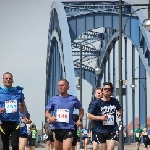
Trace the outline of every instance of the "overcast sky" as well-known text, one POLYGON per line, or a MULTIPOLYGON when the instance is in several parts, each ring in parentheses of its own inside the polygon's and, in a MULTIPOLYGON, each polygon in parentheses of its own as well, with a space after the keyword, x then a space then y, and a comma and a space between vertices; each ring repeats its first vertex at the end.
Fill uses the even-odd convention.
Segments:
MULTIPOLYGON (((1 80, 0 85, 3 86, 2 79, 2 74, 8 71, 12 73, 14 77, 14 86, 18 85, 24 87, 23 91, 25 95, 27 107, 31 115, 31 119, 36 123, 38 128, 41 128, 42 121, 44 121, 45 103, 45 84, 46 78, 45 80, 46 72, 46 58, 48 35, 48 30, 50 14, 52 0, 9 0, 0 0, 0 72, 1 80)), ((137 0, 138 3, 142 2, 147 3, 149 0, 137 0)))

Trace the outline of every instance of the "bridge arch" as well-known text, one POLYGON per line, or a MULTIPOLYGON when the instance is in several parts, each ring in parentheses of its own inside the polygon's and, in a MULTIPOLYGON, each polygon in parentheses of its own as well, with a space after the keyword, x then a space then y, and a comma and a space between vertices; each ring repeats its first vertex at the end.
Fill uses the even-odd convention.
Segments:
MULTIPOLYGON (((104 4, 97 2, 97 6, 99 8, 94 9, 96 6, 92 6, 93 1, 87 3, 91 5, 88 9, 84 4, 86 2, 64 2, 62 3, 57 1, 52 4, 50 22, 49 27, 47 57, 47 80, 46 93, 47 97, 50 97, 57 93, 57 86, 52 94, 49 92, 60 77, 60 76, 69 80, 71 85, 70 93, 76 95, 76 83, 74 69, 74 62, 73 58, 72 45, 75 39, 82 35, 87 35, 90 37, 98 37, 100 34, 90 35, 89 31, 94 33, 96 32, 91 30, 102 27, 106 30, 100 35, 104 37, 101 40, 101 47, 99 50, 103 51, 103 54, 99 56, 101 60, 101 64, 103 72, 100 77, 104 82, 106 79, 114 81, 113 82, 116 89, 116 75, 117 73, 114 60, 112 65, 113 69, 113 73, 109 71, 110 67, 110 52, 113 51, 113 59, 116 60, 115 51, 115 44, 118 40, 119 19, 118 14, 118 10, 115 6, 115 4, 110 2, 109 4, 113 5, 114 9, 111 10, 107 8, 104 9, 104 4), (79 3, 83 5, 82 9, 74 6, 79 4, 79 3), (57 60, 61 60, 58 63, 57 60), (112 73, 112 78, 110 77, 112 73)), ((139 11, 133 16, 131 16, 126 25, 126 28, 124 32, 125 42, 125 48, 127 52, 127 38, 132 42, 132 46, 131 50, 132 56, 132 76, 135 77, 135 48, 140 55, 139 64, 140 68, 139 69, 139 77, 146 77, 146 71, 150 77, 150 52, 149 54, 150 46, 150 34, 146 31, 144 29, 142 25, 143 18, 141 11, 139 11)), ((127 8, 123 10, 123 22, 122 26, 124 27, 124 25, 131 12, 132 12, 137 8, 133 7, 134 8, 127 8)), ((94 80, 91 80, 91 77, 87 77, 87 81, 93 86, 96 82, 95 83, 95 79, 98 80, 97 76, 93 74, 92 77, 94 80)), ((127 74, 128 70, 127 65, 125 66, 125 79, 129 78, 127 74)), ((142 110, 146 109, 141 106, 140 111, 141 116, 144 115, 142 110)), ((91 73, 91 70, 85 69, 87 76, 91 73)), ((139 99, 145 99, 145 97, 141 98, 144 92, 140 92, 139 99)), ((140 82, 139 81, 139 90, 144 91, 140 82)), ((124 55, 126 65, 127 64, 127 53, 124 55)), ((143 79, 143 82, 145 86, 147 85, 143 79)), ((145 122, 141 119, 141 123, 145 122)), ((144 101, 140 101, 141 104, 144 101)))

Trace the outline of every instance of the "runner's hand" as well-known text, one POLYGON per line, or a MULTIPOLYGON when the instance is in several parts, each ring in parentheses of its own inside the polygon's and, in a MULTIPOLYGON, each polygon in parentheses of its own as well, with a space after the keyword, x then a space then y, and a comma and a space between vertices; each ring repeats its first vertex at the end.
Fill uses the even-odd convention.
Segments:
POLYGON ((24 120, 25 123, 28 123, 29 121, 30 120, 25 117, 24 120))
POLYGON ((121 113, 119 112, 117 112, 117 117, 120 118, 121 118, 121 113))
POLYGON ((108 115, 106 114, 102 115, 104 116, 100 116, 101 119, 99 120, 103 120, 103 121, 108 119, 108 115))
POLYGON ((57 120, 55 116, 51 116, 51 118, 49 118, 50 122, 56 122, 56 120, 57 120))
POLYGON ((31 124, 32 122, 29 118, 26 123, 27 124, 31 124))
POLYGON ((0 108, 0 114, 4 112, 4 108, 0 108))
POLYGON ((82 124, 82 123, 79 119, 76 123, 76 124, 78 127, 83 125, 82 124))

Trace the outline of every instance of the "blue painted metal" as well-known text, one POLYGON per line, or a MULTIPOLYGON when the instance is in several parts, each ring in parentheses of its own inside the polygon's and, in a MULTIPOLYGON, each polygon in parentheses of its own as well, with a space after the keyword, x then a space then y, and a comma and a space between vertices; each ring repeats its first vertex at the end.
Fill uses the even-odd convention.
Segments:
MULTIPOLYGON (((100 49, 100 53, 98 53, 101 63, 102 73, 97 77, 94 73, 94 68, 82 64, 83 70, 83 78, 89 82, 94 89, 97 85, 101 85, 101 79, 105 79, 103 80, 106 81, 106 69, 108 72, 108 80, 112 80, 114 84, 114 88, 116 89, 116 70, 115 66, 116 54, 115 44, 118 39, 119 34, 118 29, 119 31, 118 3, 118 1, 110 2, 98 2, 93 1, 85 2, 64 2, 62 3, 57 1, 53 3, 52 8, 50 15, 50 21, 48 37, 47 59, 46 74, 46 101, 52 96, 58 93, 57 88, 57 81, 61 78, 66 78, 70 83, 70 94, 76 95, 76 88, 75 77, 78 77, 79 68, 80 62, 78 58, 73 60, 72 56, 79 56, 79 51, 74 50, 74 48, 79 48, 80 44, 73 41, 77 38, 92 38, 89 40, 85 40, 81 42, 83 46, 83 62, 84 62, 90 59, 94 59, 99 51, 100 49), (105 67, 107 62, 109 63, 110 53, 112 49, 113 53, 113 78, 111 79, 111 72, 109 72, 110 63, 108 64, 108 68, 105 67), (101 47, 97 50, 93 48, 89 48, 87 43, 93 43, 100 40, 102 44, 98 46, 101 47), (91 30, 104 27, 103 33, 91 30)), ((149 32, 145 31, 142 25, 143 20, 145 19, 140 11, 136 12, 134 16, 130 16, 130 13, 134 11, 136 7, 132 8, 128 7, 123 9, 123 16, 122 20, 123 22, 122 27, 126 24, 124 33, 124 36, 132 42, 134 49, 136 48, 140 56, 140 65, 143 61, 143 68, 145 68, 149 76, 150 74, 150 36, 149 32), (128 16, 130 18, 126 23, 128 16)), ((127 79, 127 65, 126 67, 127 60, 125 60, 125 79, 127 79)), ((142 111, 142 107, 140 104, 140 116, 144 115, 142 111)), ((133 59, 132 65, 133 71, 135 68, 135 62, 133 59)), ((139 93, 143 94, 141 84, 139 84, 141 89, 139 93)), ((125 59, 127 59, 127 53, 125 53, 125 59)), ((143 123, 145 121, 143 119, 139 122, 143 123)), ((132 96, 135 97, 135 92, 133 92, 132 96)), ((140 102, 144 102, 143 101, 140 96, 140 102)), ((142 70, 139 77, 142 77, 142 70)), ((126 117, 126 124, 128 121, 126 117)), ((134 78, 134 73, 132 73, 132 74, 134 78)), ((128 99, 126 96, 126 101, 128 99)), ((133 113, 134 117, 136 115, 133 113)))
MULTIPOLYGON (((49 55, 52 55, 51 62, 51 66, 50 64, 48 68, 47 66, 47 72, 50 72, 50 69, 53 73, 52 75, 51 73, 53 79, 51 83, 50 83, 52 87, 51 88, 51 93, 50 92, 47 94, 51 94, 49 96, 50 97, 57 94, 58 92, 56 88, 58 80, 59 77, 55 74, 57 73, 56 70, 62 70, 61 75, 62 77, 67 79, 70 83, 70 87, 71 87, 69 91, 70 94, 76 95, 76 87, 75 80, 72 80, 75 78, 73 60, 71 56, 72 56, 71 47, 71 43, 70 39, 68 23, 67 22, 66 13, 61 2, 54 2, 52 5, 51 15, 49 28, 49 32, 48 36, 50 37, 47 39, 51 41, 54 37, 58 44, 58 47, 53 47, 49 49, 48 50, 49 55), (62 69, 59 69, 60 67, 59 63, 57 63, 57 59, 59 58, 59 54, 60 55, 62 67, 62 69), (56 53, 56 51, 58 52, 60 53, 56 53)), ((50 82, 49 77, 50 79, 50 75, 48 73, 47 76, 47 82, 50 82)), ((47 47, 51 47, 51 44, 50 46, 47 47)))
MULTIPOLYGON (((145 119, 144 115, 145 117, 145 109, 146 109, 144 104, 145 104, 146 97, 145 96, 146 88, 145 90, 146 85, 145 81, 147 80, 144 79, 139 79, 139 92, 140 90, 139 95, 139 121, 140 125, 145 127, 145 121, 146 123, 145 119)), ((139 78, 146 78, 146 73, 144 65, 141 59, 139 59, 139 67, 140 65, 139 70, 139 78)))
POLYGON ((110 83, 111 79, 110 68, 111 67, 110 62, 110 54, 108 57, 108 72, 107 70, 108 74, 108 80, 110 83))
MULTIPOLYGON (((126 118, 126 124, 125 122, 126 126, 126 143, 130 142, 128 140, 128 96, 126 96, 125 99, 125 112, 126 116, 125 114, 126 118)), ((125 80, 128 80, 128 73, 127 75, 128 70, 127 65, 128 57, 127 44, 127 38, 124 38, 124 40, 125 46, 124 44, 125 48, 125 80)), ((128 87, 126 84, 126 95, 128 95, 128 87)))
POLYGON ((113 94, 116 98, 116 66, 115 68, 116 65, 116 61, 115 63, 116 57, 115 55, 116 51, 115 46, 115 42, 113 42, 113 47, 112 45, 113 51, 113 80, 114 90, 113 94))
MULTIPOLYGON (((90 1, 86 2, 82 1, 78 1, 73 2, 63 2, 65 10, 66 10, 67 16, 68 17, 76 16, 82 14, 80 13, 84 14, 91 13, 95 12, 97 14, 99 12, 117 12, 117 13, 119 12, 118 1, 106 1, 108 2, 100 1, 90 1)), ((130 7, 125 7, 127 8, 123 8, 122 12, 126 14, 130 13, 131 10, 130 7)), ((123 2, 124 5, 127 2, 123 2)))
MULTIPOLYGON (((135 128, 135 90, 133 87, 132 92, 132 125, 134 131, 135 128)), ((134 81, 135 75, 135 47, 136 46, 132 45, 132 83, 135 84, 135 79, 134 81)), ((133 142, 135 142, 135 137, 133 132, 133 142)))

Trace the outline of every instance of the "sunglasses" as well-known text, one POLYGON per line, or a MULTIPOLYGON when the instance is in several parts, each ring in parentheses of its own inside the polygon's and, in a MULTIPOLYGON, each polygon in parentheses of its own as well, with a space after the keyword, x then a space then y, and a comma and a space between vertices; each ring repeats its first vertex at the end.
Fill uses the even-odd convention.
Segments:
POLYGON ((105 91, 111 91, 111 88, 104 88, 105 91))
POLYGON ((3 78, 7 80, 9 80, 7 79, 12 80, 12 78, 11 78, 3 78))

